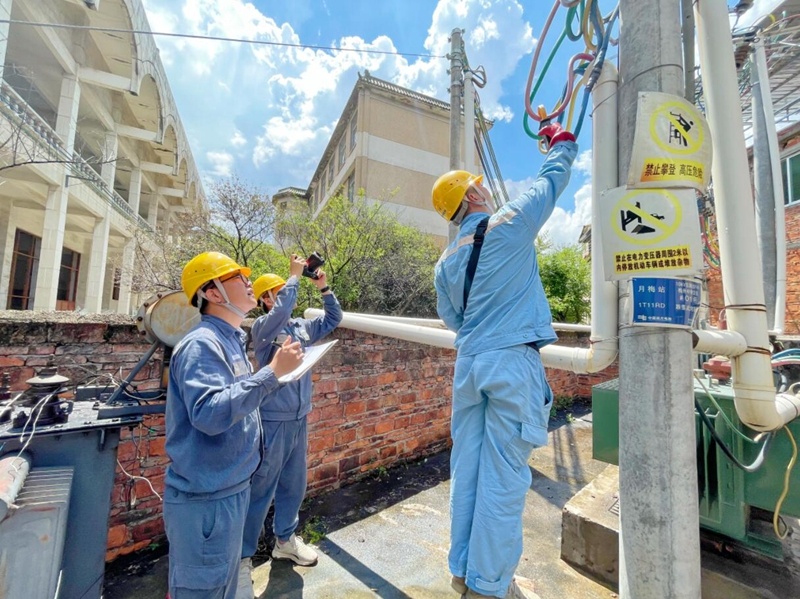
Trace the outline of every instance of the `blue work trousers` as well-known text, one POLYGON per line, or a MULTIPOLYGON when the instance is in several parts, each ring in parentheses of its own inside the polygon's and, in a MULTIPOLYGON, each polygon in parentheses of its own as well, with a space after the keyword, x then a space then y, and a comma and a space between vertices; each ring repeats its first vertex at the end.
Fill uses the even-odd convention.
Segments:
POLYGON ((249 486, 235 494, 220 498, 208 498, 207 494, 185 494, 167 486, 164 498, 163 515, 169 546, 169 592, 172 599, 235 599, 241 549, 241 542, 250 492, 249 486))
POLYGON ((532 479, 528 462, 532 449, 547 443, 547 424, 552 396, 538 352, 526 344, 457 358, 455 367, 451 432, 453 441, 451 456, 451 545, 448 564, 453 575, 466 578, 467 586, 481 594, 504 597, 522 553, 522 516, 526 495, 532 479))
POLYGON ((251 557, 255 554, 262 529, 271 503, 275 503, 273 530, 276 537, 282 541, 287 540, 298 526, 299 510, 305 496, 307 481, 307 420, 304 416, 301 420, 285 421, 262 421, 263 426, 265 447, 264 458, 260 467, 252 478, 250 504, 246 519, 242 547, 242 557, 251 557))

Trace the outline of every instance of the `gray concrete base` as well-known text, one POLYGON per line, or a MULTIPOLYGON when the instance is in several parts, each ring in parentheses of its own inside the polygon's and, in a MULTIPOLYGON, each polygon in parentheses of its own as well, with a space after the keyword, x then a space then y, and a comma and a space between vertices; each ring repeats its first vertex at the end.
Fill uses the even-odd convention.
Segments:
POLYGON ((619 505, 618 501, 619 479, 618 467, 610 465, 565 505, 562 514, 562 533, 561 556, 564 561, 605 583, 617 587, 619 578, 618 536, 619 532, 619 505))
MULTIPOLYGON (((562 535, 561 556, 563 560, 582 572, 615 588, 618 586, 619 568, 618 557, 619 511, 618 507, 619 485, 619 472, 616 466, 610 465, 566 503, 562 515, 562 535)), ((796 573, 792 573, 780 562, 740 551, 736 551, 736 559, 732 559, 704 550, 702 554, 702 599, 782 599, 800 596, 800 583, 796 573)))

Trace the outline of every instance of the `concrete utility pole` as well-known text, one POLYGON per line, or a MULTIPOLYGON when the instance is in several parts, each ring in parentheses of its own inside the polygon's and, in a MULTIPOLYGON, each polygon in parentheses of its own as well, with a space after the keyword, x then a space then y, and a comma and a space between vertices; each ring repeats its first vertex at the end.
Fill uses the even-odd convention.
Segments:
MULTIPOLYGON (((456 28, 451 32, 451 51, 448 56, 451 62, 450 71, 451 78, 450 87, 450 161, 449 166, 451 170, 461 169, 461 107, 463 87, 463 46, 462 36, 463 30, 456 28)), ((449 240, 453 241, 456 237, 458 228, 451 223, 448 228, 449 240)))
POLYGON ((696 63, 694 42, 695 40, 695 23, 693 7, 692 8, 693 0, 681 0, 681 12, 682 24, 681 31, 683 46, 684 82, 684 94, 686 99, 690 102, 694 104, 695 98, 695 67, 696 63))
MULTIPOLYGON (((701 595, 698 501, 696 469, 695 420, 693 407, 692 350, 690 334, 685 330, 630 326, 630 310, 623 310, 620 326, 619 456, 620 472, 620 595, 622 599, 699 599, 701 595)), ((680 3, 673 0, 621 0, 619 110, 619 181, 626 181, 630 161, 639 91, 656 91, 683 96, 684 76, 682 55, 680 3)), ((596 151, 602 151, 602 140, 594 140, 596 151)))

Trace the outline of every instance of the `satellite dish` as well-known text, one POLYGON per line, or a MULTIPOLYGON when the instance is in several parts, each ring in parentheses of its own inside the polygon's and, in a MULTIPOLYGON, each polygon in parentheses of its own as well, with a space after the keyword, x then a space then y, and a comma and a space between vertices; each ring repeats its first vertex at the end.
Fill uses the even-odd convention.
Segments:
POLYGON ((140 307, 136 317, 137 327, 150 343, 160 342, 169 347, 173 347, 200 321, 201 317, 199 310, 190 304, 182 290, 155 294, 140 307))

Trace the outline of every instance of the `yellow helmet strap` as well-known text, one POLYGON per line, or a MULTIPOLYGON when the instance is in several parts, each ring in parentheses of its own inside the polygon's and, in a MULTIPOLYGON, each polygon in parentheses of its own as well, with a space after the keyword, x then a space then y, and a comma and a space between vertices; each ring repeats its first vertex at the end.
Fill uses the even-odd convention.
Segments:
POLYGON ((274 304, 277 300, 275 291, 271 289, 265 292, 259 299, 259 302, 263 308, 265 312, 269 312, 270 309, 264 300, 264 295, 267 295, 271 300, 274 304))
POLYGON ((451 222, 456 225, 460 225, 463 219, 466 215, 469 205, 468 201, 464 198, 452 218, 451 222))
MULTIPOLYGON (((219 305, 229 310, 243 319, 246 318, 247 314, 236 306, 231 303, 223 284, 218 278, 211 280, 225 301, 219 305)), ((201 302, 203 299, 208 300, 208 299, 203 289, 197 291, 198 303, 198 307, 202 306, 201 302)))
POLYGON ((490 198, 482 188, 471 185, 468 189, 465 195, 465 201, 468 202, 474 206, 488 206, 488 201, 490 198), (481 198, 481 200, 474 200, 469 197, 470 191, 481 198))

